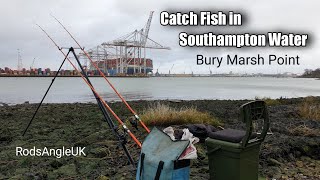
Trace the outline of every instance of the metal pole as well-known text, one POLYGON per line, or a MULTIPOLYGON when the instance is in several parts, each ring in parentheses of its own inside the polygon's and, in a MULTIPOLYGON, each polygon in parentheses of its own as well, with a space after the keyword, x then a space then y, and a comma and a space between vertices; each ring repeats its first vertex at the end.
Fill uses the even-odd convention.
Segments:
POLYGON ((144 74, 147 74, 146 69, 146 47, 144 47, 144 74))
POLYGON ((37 113, 45 98, 54 82, 60 71, 62 67, 70 52, 70 50, 66 55, 58 70, 55 75, 50 84, 44 95, 37 108, 28 124, 22 135, 23 137, 30 126, 37 113))

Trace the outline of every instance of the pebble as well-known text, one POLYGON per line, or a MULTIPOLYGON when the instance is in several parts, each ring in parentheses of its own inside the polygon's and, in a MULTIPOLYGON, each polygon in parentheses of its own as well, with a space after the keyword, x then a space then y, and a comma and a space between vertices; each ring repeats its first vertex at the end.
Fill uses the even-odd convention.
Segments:
POLYGON ((301 168, 302 166, 303 168, 303 164, 304 165, 302 161, 298 161, 297 160, 296 165, 301 168))

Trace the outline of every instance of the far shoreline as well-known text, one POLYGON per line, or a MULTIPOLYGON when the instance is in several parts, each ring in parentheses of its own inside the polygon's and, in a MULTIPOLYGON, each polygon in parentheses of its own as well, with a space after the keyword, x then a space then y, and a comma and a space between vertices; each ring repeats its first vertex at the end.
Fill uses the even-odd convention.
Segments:
MULTIPOLYGON (((293 76, 283 76, 274 74, 270 75, 264 75, 260 76, 250 75, 245 76, 237 75, 218 75, 198 74, 193 74, 195 75, 187 74, 162 74, 164 75, 156 76, 106 76, 106 78, 200 78, 204 77, 217 78, 263 78, 299 78, 314 79, 319 80, 320 78, 316 77, 311 77, 293 76)), ((19 75, 0 75, 0 78, 17 78, 45 78, 54 77, 54 75, 39 76, 19 75)), ((68 76, 57 76, 57 78, 81 78, 81 76, 77 76, 72 75, 68 76)), ((93 76, 87 76, 90 78, 98 78, 103 76, 95 75, 93 76)))
MULTIPOLYGON (((192 99, 188 100, 180 99, 154 99, 146 100, 142 99, 136 100, 127 100, 128 103, 135 103, 133 104, 140 103, 148 103, 163 102, 174 103, 178 104, 183 102, 184 103, 201 102, 247 102, 257 100, 271 101, 274 100, 285 101, 289 101, 293 102, 300 101, 308 97, 313 97, 320 100, 320 96, 306 96, 304 97, 295 97, 289 98, 285 97, 273 98, 265 97, 261 97, 253 99, 192 99)), ((75 104, 82 105, 80 104, 87 105, 93 105, 97 104, 96 101, 88 102, 44 102, 43 105, 70 105, 75 104)), ((24 101, 26 102, 11 104, 3 102, 0 102, 0 107, 13 106, 34 105, 39 104, 39 102, 34 102, 30 103, 29 101, 24 101)), ((122 102, 120 99, 115 101, 116 100, 109 101, 105 98, 107 104, 122 104, 122 102)))

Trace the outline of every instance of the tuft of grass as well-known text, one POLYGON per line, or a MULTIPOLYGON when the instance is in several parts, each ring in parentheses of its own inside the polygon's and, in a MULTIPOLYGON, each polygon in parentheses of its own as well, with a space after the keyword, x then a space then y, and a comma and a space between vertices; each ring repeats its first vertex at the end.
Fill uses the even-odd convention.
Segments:
POLYGON ((212 117, 209 113, 205 112, 201 112, 196 109, 197 108, 191 107, 185 107, 178 109, 172 108, 167 105, 159 103, 157 103, 153 105, 153 106, 146 109, 141 116, 141 118, 147 125, 158 126, 180 125, 183 124, 209 124, 215 126, 221 125, 221 123, 216 118, 212 117))
POLYGON ((298 136, 302 136, 313 137, 320 136, 320 132, 318 130, 310 128, 305 125, 302 125, 289 129, 289 132, 293 135, 298 136))
POLYGON ((298 107, 299 112, 300 116, 306 119, 319 120, 320 120, 320 102, 314 97, 310 96, 303 99, 302 103, 299 104, 298 107))
POLYGON ((272 106, 279 105, 281 104, 280 100, 276 99, 272 99, 269 97, 255 97, 255 100, 261 100, 265 101, 265 102, 268 106, 272 106))

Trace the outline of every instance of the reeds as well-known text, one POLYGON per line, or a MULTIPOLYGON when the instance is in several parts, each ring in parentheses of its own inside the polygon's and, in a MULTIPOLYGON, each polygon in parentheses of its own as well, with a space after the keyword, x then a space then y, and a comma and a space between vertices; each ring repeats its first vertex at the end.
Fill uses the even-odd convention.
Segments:
POLYGON ((172 108, 167 105, 159 103, 155 103, 153 106, 146 109, 141 116, 141 118, 145 123, 149 125, 166 126, 172 125, 191 124, 203 124, 220 125, 220 123, 217 119, 213 117, 207 112, 201 112, 196 109, 197 108, 191 107, 185 107, 178 109, 172 108))
POLYGON ((289 128, 288 130, 292 135, 297 136, 302 136, 313 137, 320 136, 320 132, 316 129, 314 129, 310 128, 305 125, 301 125, 293 128, 289 128))
POLYGON ((310 96, 305 98, 304 98, 302 103, 300 103, 299 107, 298 105, 299 115, 302 117, 306 119, 315 120, 320 120, 320 102, 314 97, 310 96))

